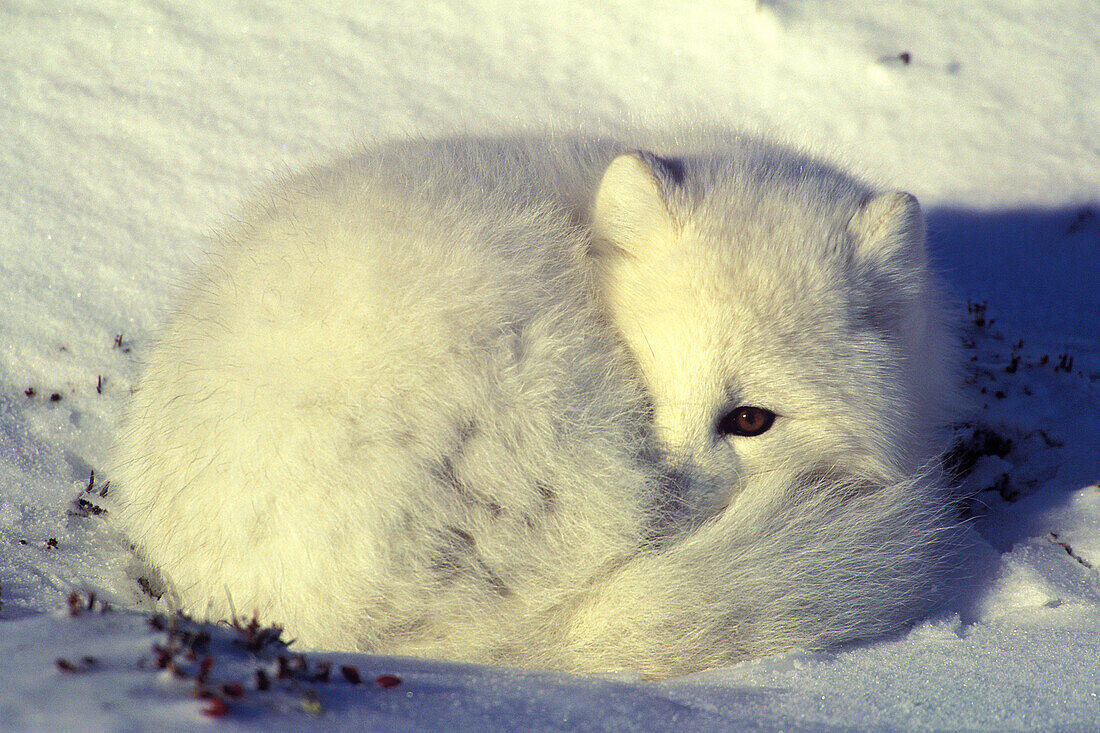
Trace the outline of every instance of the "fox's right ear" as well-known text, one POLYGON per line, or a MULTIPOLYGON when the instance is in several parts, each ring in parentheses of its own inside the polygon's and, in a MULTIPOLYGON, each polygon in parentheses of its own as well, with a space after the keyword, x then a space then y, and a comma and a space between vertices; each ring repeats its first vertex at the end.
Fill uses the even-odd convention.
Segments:
POLYGON ((641 257, 657 248, 666 249, 670 246, 676 226, 669 204, 669 197, 682 178, 682 172, 678 162, 664 159, 646 151, 637 151, 619 155, 607 167, 600 182, 593 206, 592 225, 597 256, 623 253, 641 257))

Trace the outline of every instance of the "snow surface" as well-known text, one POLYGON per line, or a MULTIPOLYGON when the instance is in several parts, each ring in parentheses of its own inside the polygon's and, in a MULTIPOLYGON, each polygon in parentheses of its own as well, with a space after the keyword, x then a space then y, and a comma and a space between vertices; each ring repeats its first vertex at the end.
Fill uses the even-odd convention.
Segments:
POLYGON ((231 728, 425 730, 1033 729, 1100 730, 1100 131, 1100 5, 1093 0, 970 0, 956 6, 899 0, 732 0, 679 4, 642 1, 281 3, 150 0, 6 0, 0 10, 0 543, 0 726, 15 729, 184 729, 203 724, 213 703, 191 697, 203 656, 215 659, 204 685, 229 703, 217 724, 231 728), (181 631, 156 630, 139 612, 86 610, 89 591, 117 606, 132 596, 127 557, 108 537, 103 518, 73 505, 79 494, 94 502, 105 475, 84 495, 91 471, 103 465, 124 400, 176 283, 202 247, 201 236, 267 177, 358 142, 410 134, 576 126, 661 126, 693 119, 743 127, 807 145, 881 182, 914 191, 928 211, 935 260, 954 290, 967 349, 974 416, 957 434, 968 441, 975 567, 942 612, 902 634, 826 653, 795 652, 654 684, 623 676, 599 679, 357 655, 309 656, 306 666, 277 679, 278 658, 295 650, 246 651, 239 631, 220 627, 192 663, 177 655, 178 676, 158 667, 154 645, 179 644, 181 631), (270 691, 256 691, 257 668, 274 678, 270 691), (336 671, 351 664, 363 674, 358 686, 336 671), (382 673, 402 679, 392 690, 373 682, 382 673), (75 616, 65 602, 73 589, 82 591, 75 616), (321 661, 333 664, 329 682, 317 677, 321 661))

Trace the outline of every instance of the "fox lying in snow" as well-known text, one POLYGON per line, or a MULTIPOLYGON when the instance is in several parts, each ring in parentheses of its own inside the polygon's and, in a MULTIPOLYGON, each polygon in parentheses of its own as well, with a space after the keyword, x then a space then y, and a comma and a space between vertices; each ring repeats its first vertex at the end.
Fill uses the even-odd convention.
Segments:
POLYGON ((920 208, 910 194, 875 192, 829 166, 769 143, 732 134, 678 139, 484 138, 392 143, 285 180, 219 235, 207 262, 173 310, 132 403, 117 455, 115 516, 142 558, 163 573, 175 606, 194 615, 226 619, 232 607, 257 611, 306 646, 590 672, 627 668, 662 677, 797 647, 815 648, 884 632, 918 616, 932 596, 951 541, 951 522, 931 464, 953 394, 953 362, 938 293, 929 276, 920 208))

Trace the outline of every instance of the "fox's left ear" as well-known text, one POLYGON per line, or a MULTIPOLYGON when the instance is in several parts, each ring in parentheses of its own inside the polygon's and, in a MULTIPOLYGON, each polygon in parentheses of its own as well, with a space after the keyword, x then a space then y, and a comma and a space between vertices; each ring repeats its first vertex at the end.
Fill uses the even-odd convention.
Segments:
POLYGON ((853 262, 868 286, 868 299, 864 304, 863 318, 869 323, 897 334, 912 348, 918 348, 925 340, 930 321, 928 306, 929 271, 923 215, 915 197, 902 191, 875 195, 864 201, 848 223, 848 230, 854 241, 853 262))
POLYGON ((848 230, 855 238, 857 258, 875 263, 878 267, 896 271, 898 275, 908 272, 923 272, 927 264, 924 219, 919 203, 915 197, 906 192, 892 192, 875 195, 864 201, 848 223, 848 230))

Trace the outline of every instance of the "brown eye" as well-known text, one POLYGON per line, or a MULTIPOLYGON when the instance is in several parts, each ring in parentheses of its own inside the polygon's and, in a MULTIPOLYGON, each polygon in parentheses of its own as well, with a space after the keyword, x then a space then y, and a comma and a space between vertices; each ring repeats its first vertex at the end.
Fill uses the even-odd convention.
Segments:
POLYGON ((771 428, 774 422, 776 414, 763 408, 748 406, 739 406, 721 418, 717 425, 717 432, 721 435, 732 435, 746 437, 758 436, 771 428))

